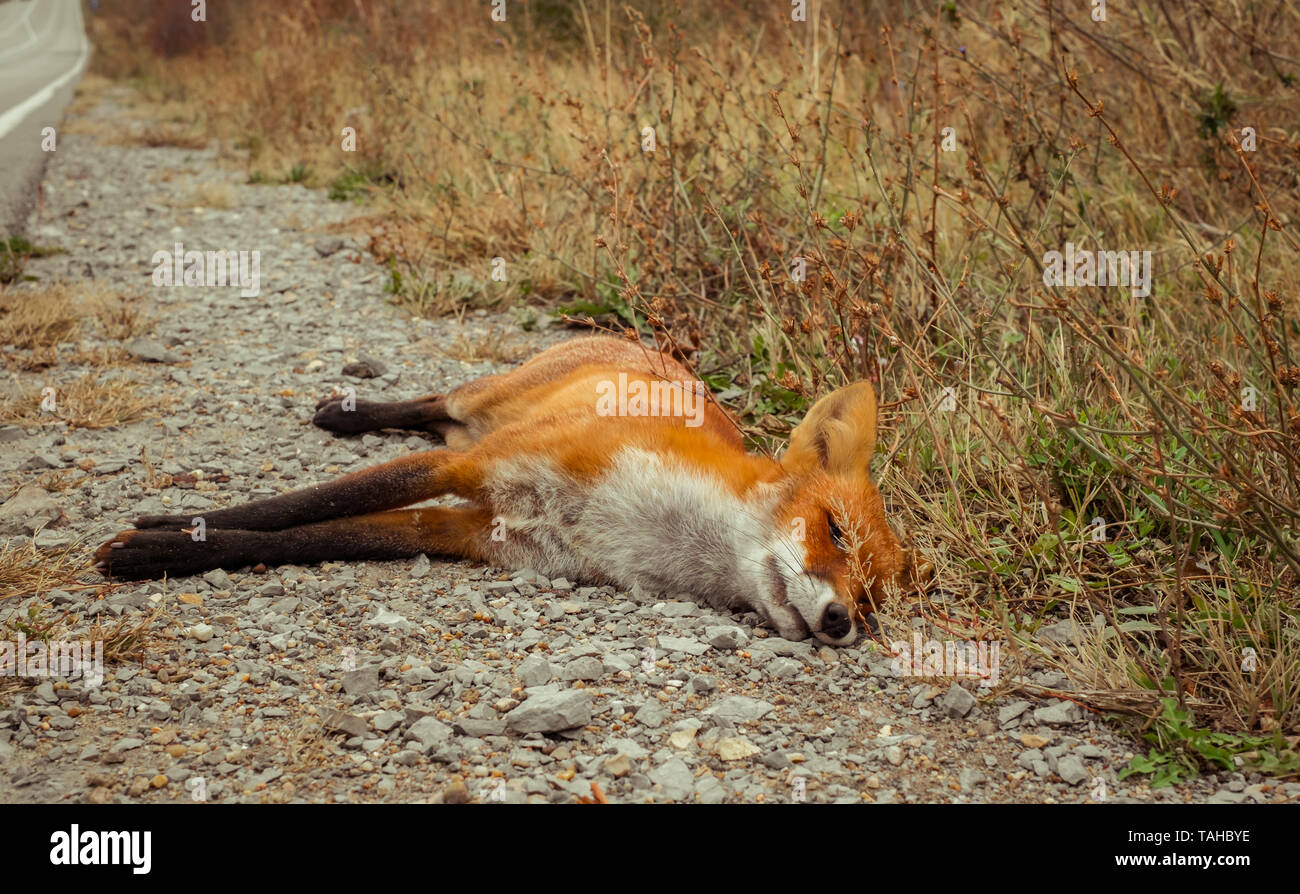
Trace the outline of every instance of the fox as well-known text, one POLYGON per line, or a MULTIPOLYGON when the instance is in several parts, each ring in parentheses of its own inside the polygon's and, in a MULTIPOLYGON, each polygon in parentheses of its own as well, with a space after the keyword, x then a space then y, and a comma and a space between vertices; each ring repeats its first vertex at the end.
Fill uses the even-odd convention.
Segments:
POLYGON ((193 515, 145 515, 97 549, 92 562, 105 576, 134 580, 187 576, 217 568, 410 558, 423 554, 510 568, 530 567, 549 577, 689 597, 725 611, 753 610, 785 639, 843 645, 854 642, 903 570, 904 556, 869 472, 877 430, 877 400, 870 382, 855 382, 819 398, 793 430, 780 459, 747 451, 739 424, 673 354, 634 340, 591 334, 548 347, 512 371, 476 379, 446 392, 397 402, 374 402, 336 394, 317 403, 313 424, 342 436, 387 428, 432 433, 444 444, 304 489, 203 513, 201 532, 193 515), (457 505, 415 505, 447 495, 461 499, 457 505))

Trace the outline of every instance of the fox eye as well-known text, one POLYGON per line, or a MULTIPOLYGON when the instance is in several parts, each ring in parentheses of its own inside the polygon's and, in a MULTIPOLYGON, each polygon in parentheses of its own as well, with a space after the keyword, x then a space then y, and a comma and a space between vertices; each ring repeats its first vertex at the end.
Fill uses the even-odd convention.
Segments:
POLYGON ((828 514, 828 520, 829 532, 834 546, 841 551, 847 551, 847 543, 842 530, 828 514))

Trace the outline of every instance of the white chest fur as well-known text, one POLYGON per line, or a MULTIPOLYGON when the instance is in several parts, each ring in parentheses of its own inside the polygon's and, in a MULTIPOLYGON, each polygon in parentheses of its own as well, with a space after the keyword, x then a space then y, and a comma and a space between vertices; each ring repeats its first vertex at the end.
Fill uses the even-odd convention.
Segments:
POLYGON ((775 493, 745 502, 717 480, 668 457, 636 448, 626 448, 616 456, 604 476, 587 488, 560 474, 546 458, 527 457, 498 462, 488 477, 489 500, 506 538, 500 542, 500 562, 517 567, 530 566, 544 574, 629 587, 637 585, 651 593, 687 593, 721 607, 751 606, 763 588, 765 546, 772 540, 775 493))

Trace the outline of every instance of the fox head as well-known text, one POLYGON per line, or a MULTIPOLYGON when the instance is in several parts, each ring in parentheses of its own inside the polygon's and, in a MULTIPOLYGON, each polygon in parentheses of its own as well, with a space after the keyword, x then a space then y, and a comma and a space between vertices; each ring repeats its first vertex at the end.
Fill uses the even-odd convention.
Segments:
POLYGON ((777 509, 777 532, 767 554, 767 598, 765 602, 782 637, 799 640, 810 632, 823 641, 837 646, 851 643, 859 633, 857 620, 883 602, 886 587, 903 568, 904 556, 885 518, 882 500, 868 472, 876 437, 876 399, 871 384, 861 381, 819 399, 792 433, 788 447, 780 462, 786 474, 787 494, 777 509))

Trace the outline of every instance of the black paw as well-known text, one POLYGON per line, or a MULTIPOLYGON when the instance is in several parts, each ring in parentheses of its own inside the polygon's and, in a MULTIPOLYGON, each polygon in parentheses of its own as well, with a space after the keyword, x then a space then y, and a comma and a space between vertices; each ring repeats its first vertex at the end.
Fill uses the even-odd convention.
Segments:
POLYGON ((184 576, 217 567, 212 551, 204 548, 207 544, 193 540, 191 534, 180 531, 158 530, 132 530, 121 532, 100 547, 94 554, 94 565, 106 576, 129 580, 144 580, 160 578, 165 574, 172 576, 184 576))
POLYGON ((345 396, 335 395, 323 399, 317 403, 312 423, 322 429, 336 433, 351 434, 369 431, 372 427, 363 413, 359 412, 354 398, 350 409, 344 409, 345 396))

